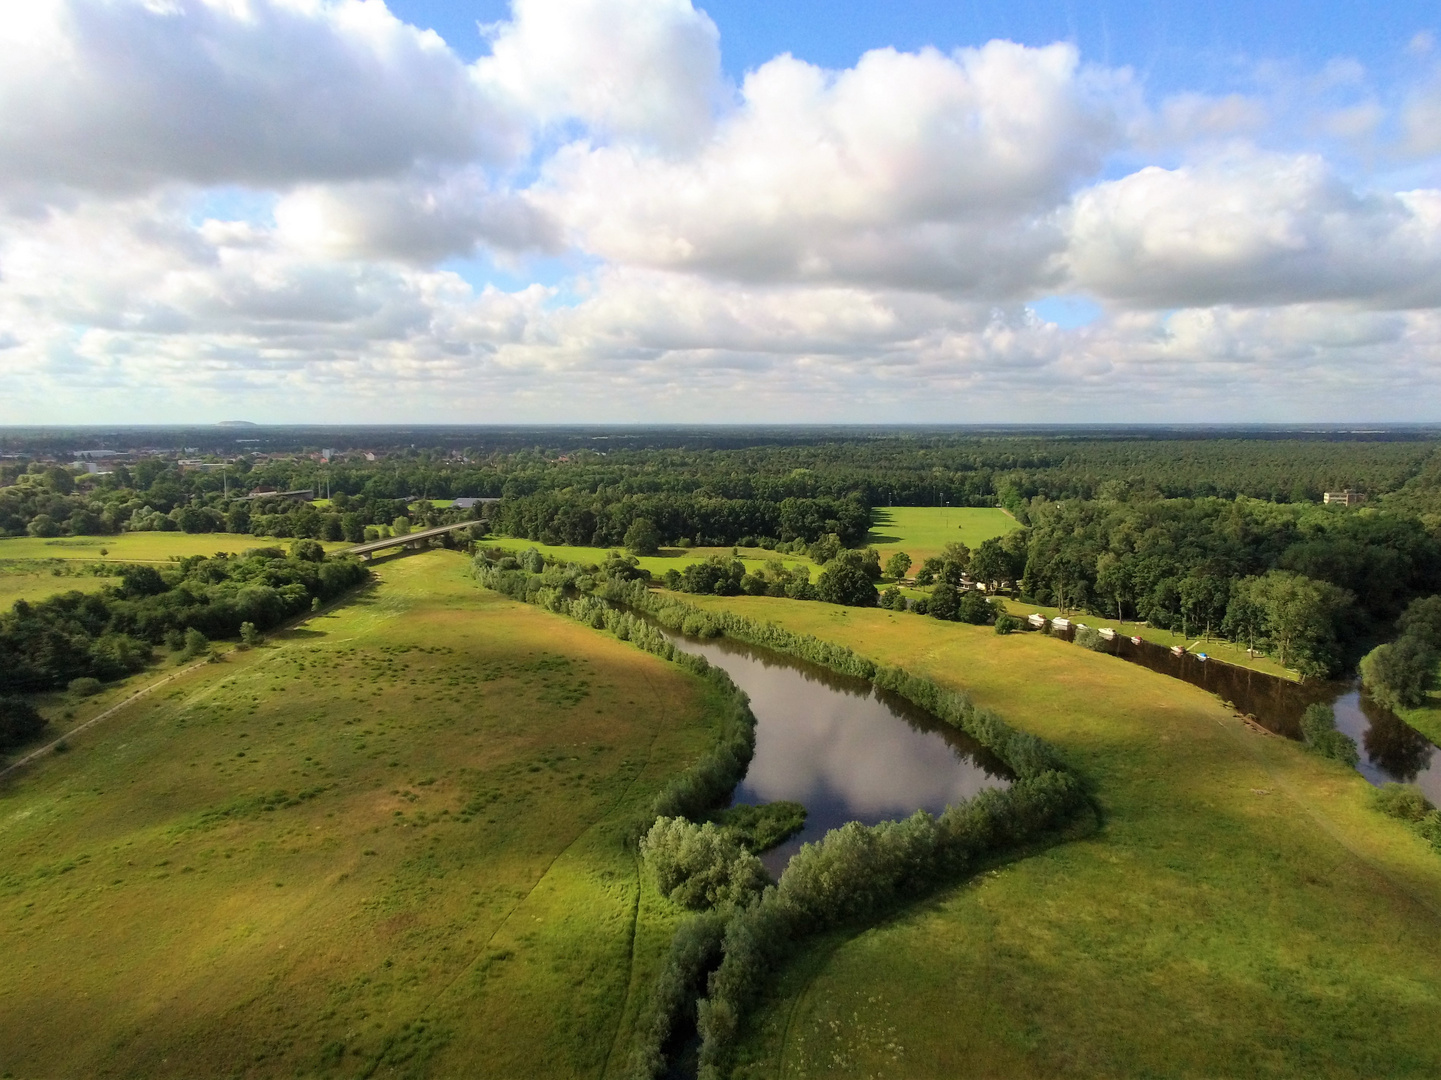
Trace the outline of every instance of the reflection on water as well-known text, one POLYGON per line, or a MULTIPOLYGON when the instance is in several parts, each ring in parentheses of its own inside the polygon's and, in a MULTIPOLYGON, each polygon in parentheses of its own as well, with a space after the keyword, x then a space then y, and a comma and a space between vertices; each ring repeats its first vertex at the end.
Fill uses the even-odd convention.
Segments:
POLYGON ((808 808, 805 831, 761 857, 768 870, 777 876, 800 845, 852 820, 869 824, 906 817, 920 808, 937 814, 948 804, 969 798, 985 788, 1006 786, 1008 773, 1001 762, 972 739, 898 697, 875 690, 868 682, 839 676, 823 668, 726 639, 703 641, 667 634, 676 646, 723 668, 749 697, 757 722, 755 755, 746 775, 734 793, 734 803, 753 804, 792 799, 808 808))
MULTIPOLYGON (((1433 804, 1441 805, 1441 757, 1431 742, 1352 683, 1315 680, 1298 683, 1214 660, 1202 661, 1189 652, 1177 657, 1167 648, 1148 642, 1134 643, 1126 636, 1104 644, 1104 651, 1206 689, 1272 731, 1294 739, 1300 737, 1300 719, 1305 707, 1316 702, 1333 706, 1337 727, 1354 740, 1362 757, 1356 768, 1375 786, 1391 781, 1416 784, 1433 804)), ((1069 639, 1072 633, 1058 634, 1069 639)))

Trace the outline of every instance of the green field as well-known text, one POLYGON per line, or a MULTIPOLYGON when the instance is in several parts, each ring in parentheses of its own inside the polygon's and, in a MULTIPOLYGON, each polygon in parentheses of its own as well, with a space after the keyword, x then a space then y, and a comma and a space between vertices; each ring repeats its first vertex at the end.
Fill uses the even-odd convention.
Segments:
MULTIPOLYGON (((292 540, 226 533, 136 532, 115 535, 53 538, 21 537, 0 539, 0 561, 65 559, 92 562, 162 562, 174 557, 201 555, 209 556, 219 552, 237 553, 247 549, 271 546, 288 547, 292 540)), ((343 550, 353 545, 341 542, 324 542, 326 551, 343 550)))
POLYGON ((59 593, 70 591, 95 592, 117 580, 112 577, 77 574, 56 573, 51 569, 30 561, 0 565, 0 611, 6 611, 18 600, 37 601, 59 593))
MULTIPOLYGON (((760 548, 732 547, 697 547, 693 548, 664 548, 658 555, 638 557, 639 565, 658 578, 669 569, 682 570, 686 566, 716 555, 738 559, 747 564, 758 568, 770 559, 780 557, 787 567, 807 567, 813 580, 818 577, 821 569, 807 555, 778 555, 773 551, 760 548)), ((520 552, 533 547, 546 556, 560 561, 589 565, 603 562, 613 549, 562 545, 550 545, 508 537, 489 536, 481 543, 509 551, 520 552)))
POLYGON ((768 598, 685 598, 825 637, 957 687, 1058 747, 1091 784, 1105 824, 1097 835, 1044 851, 947 891, 870 931, 809 950, 787 972, 750 1033, 744 1077, 1432 1077, 1441 1074, 1441 948, 1441 859, 1407 827, 1373 810, 1368 783, 1352 770, 1308 754, 1296 744, 1250 730, 1210 694, 1125 662, 1031 633, 999 637, 990 630, 878 611, 768 598))
POLYGON ((873 509, 873 523, 867 542, 880 550, 883 563, 894 551, 904 551, 911 556, 917 569, 925 558, 938 555, 946 543, 959 542, 974 550, 986 539, 1003 535, 1021 527, 1005 510, 989 508, 892 507, 873 509))
MULTIPOLYGON (((674 911, 642 884, 622 835, 661 784, 709 744, 712 697, 708 685, 645 653, 570 621, 478 589, 461 554, 433 551, 379 564, 375 587, 263 647, 204 664, 70 740, 70 748, 0 782, 0 1011, 6 1017, 0 1073, 22 1077, 99 1076, 596 1076, 619 1073, 640 995, 666 946, 674 911)), ((157 675, 154 671, 74 707, 73 727, 157 675)))

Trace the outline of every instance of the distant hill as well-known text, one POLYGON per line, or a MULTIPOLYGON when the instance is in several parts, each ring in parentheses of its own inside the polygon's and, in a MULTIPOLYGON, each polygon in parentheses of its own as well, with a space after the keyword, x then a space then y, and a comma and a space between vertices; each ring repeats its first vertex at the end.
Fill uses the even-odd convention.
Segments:
POLYGON ((244 420, 228 420, 218 422, 216 426, 227 428, 251 428, 259 426, 252 422, 244 420))

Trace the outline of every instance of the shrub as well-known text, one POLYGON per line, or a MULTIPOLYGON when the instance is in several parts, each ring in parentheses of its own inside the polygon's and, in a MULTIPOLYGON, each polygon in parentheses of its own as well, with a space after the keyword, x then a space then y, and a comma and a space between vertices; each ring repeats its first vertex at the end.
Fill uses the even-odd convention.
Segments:
POLYGON ((93 677, 84 676, 73 679, 68 683, 68 691, 73 697, 82 698, 92 696, 100 692, 101 684, 99 680, 93 677))
POLYGON ((1022 621, 1008 614, 1002 614, 997 617, 995 624, 995 632, 999 635, 1007 635, 1013 632, 1020 630, 1024 624, 1022 621))
POLYGON ((987 625, 997 616, 986 596, 977 590, 962 591, 958 599, 956 617, 960 621, 975 625, 987 625))
POLYGON ((242 643, 247 647, 254 647, 263 643, 263 637, 257 629, 254 622, 242 622, 240 629, 240 635, 242 643))
POLYGON ((1386 783, 1373 792, 1373 802, 1377 809, 1389 816, 1413 823, 1421 822, 1433 808, 1418 789, 1413 786, 1397 783, 1386 783))
POLYGON ((6 750, 22 744, 35 737, 46 725, 45 719, 30 703, 18 697, 0 697, 0 750, 6 750))
POLYGON ((1074 637, 1074 644, 1092 650, 1097 651, 1103 648, 1104 640, 1096 628, 1086 627, 1076 631, 1074 637))
POLYGON ((206 636, 199 630, 192 627, 184 634, 184 643, 180 658, 182 661, 201 656, 207 656, 210 652, 210 643, 206 636))
POLYGON ((743 903, 765 888, 767 877, 758 858, 743 847, 736 833, 709 822, 699 826, 680 817, 657 819, 641 843, 641 854, 654 874, 660 891, 682 906, 698 909, 743 903))
POLYGON ((760 805, 740 804, 715 813, 711 817, 718 825, 735 834, 744 846, 753 852, 762 852, 776 846, 804 828, 807 812, 802 804, 790 801, 779 801, 760 805))

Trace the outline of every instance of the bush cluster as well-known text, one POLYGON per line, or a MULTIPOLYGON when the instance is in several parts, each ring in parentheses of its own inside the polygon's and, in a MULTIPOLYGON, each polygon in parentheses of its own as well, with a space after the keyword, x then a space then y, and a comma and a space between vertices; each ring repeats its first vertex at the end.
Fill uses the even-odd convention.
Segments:
POLYGON ((1441 853, 1441 813, 1429 803, 1418 789, 1409 785, 1388 782, 1376 790, 1373 795, 1374 803, 1381 812, 1408 823, 1437 851, 1441 853))
POLYGON ((237 637, 244 622, 268 629, 310 608, 315 597, 329 599, 368 578, 368 570, 352 559, 328 559, 315 541, 299 541, 290 555, 276 548, 258 549, 237 557, 222 555, 181 559, 165 567, 135 566, 124 569, 119 585, 93 594, 71 592, 33 603, 17 602, 9 613, 0 615, 0 693, 27 692, 61 688, 80 678, 111 680, 138 670, 150 660, 153 647, 167 640, 197 634, 200 640, 237 637))
POLYGON ((737 834, 712 822, 697 825, 681 817, 658 817, 641 842, 640 850, 645 862, 655 876, 658 888, 673 901, 693 910, 742 904, 759 894, 769 881, 761 862, 742 842, 737 834))

